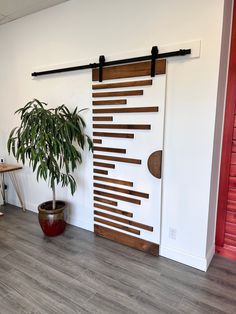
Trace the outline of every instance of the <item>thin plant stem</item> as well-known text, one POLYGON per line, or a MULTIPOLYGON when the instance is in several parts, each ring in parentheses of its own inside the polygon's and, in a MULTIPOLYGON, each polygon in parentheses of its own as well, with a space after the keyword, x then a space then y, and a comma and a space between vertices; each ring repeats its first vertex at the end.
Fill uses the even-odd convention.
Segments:
POLYGON ((53 210, 57 209, 56 208, 56 199, 55 186, 55 182, 53 182, 52 190, 53 194, 53 210))

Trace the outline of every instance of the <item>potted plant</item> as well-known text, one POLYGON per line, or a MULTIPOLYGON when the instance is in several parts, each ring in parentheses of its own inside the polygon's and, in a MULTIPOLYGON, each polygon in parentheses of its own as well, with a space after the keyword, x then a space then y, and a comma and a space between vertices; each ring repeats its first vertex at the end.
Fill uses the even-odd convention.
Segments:
POLYGON ((48 236, 55 236, 62 233, 65 228, 64 210, 66 205, 64 201, 56 200, 56 185, 68 186, 73 196, 76 189, 76 182, 72 174, 78 163, 82 162, 81 148, 83 151, 87 143, 89 149, 92 149, 92 142, 89 136, 85 134, 85 122, 79 113, 84 109, 78 111, 77 106, 72 113, 64 104, 55 108, 47 108, 47 104, 34 99, 15 112, 20 115, 21 122, 20 126, 13 129, 9 135, 8 144, 8 152, 13 154, 17 161, 21 161, 24 165, 27 159, 30 165, 36 173, 37 180, 41 178, 47 181, 52 190, 52 201, 46 201, 38 206, 39 216, 39 222, 44 233, 48 236))

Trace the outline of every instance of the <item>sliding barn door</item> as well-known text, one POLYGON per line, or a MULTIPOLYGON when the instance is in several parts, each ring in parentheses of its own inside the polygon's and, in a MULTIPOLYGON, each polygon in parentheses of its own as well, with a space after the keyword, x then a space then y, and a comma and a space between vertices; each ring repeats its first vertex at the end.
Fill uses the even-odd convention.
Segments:
POLYGON ((103 68, 103 83, 98 83, 99 73, 98 69, 94 69, 92 75, 93 83, 92 87, 93 105, 93 131, 94 153, 93 165, 94 207, 94 231, 98 235, 152 254, 158 255, 160 239, 162 179, 161 172, 161 160, 163 148, 163 138, 165 107, 166 60, 157 60, 156 65, 156 77, 150 78, 151 61, 103 68))

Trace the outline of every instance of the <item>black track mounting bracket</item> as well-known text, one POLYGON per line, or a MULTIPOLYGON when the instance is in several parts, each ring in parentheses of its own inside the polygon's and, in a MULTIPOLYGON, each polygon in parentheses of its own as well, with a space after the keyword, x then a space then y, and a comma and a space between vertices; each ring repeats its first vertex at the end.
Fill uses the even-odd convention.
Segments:
POLYGON ((99 58, 99 82, 102 82, 103 80, 103 68, 105 61, 105 56, 103 55, 102 54, 99 58))
POLYGON ((158 56, 159 51, 157 46, 153 46, 151 50, 151 77, 155 77, 156 71, 156 60, 158 56))

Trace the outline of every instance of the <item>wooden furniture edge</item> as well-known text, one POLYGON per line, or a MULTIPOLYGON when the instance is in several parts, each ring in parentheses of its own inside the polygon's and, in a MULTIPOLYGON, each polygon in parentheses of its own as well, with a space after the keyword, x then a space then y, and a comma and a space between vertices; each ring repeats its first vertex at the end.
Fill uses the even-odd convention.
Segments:
POLYGON ((130 247, 150 254, 155 256, 159 256, 159 245, 152 242, 135 237, 115 230, 111 229, 95 224, 94 225, 94 231, 96 235, 119 243, 130 247))

